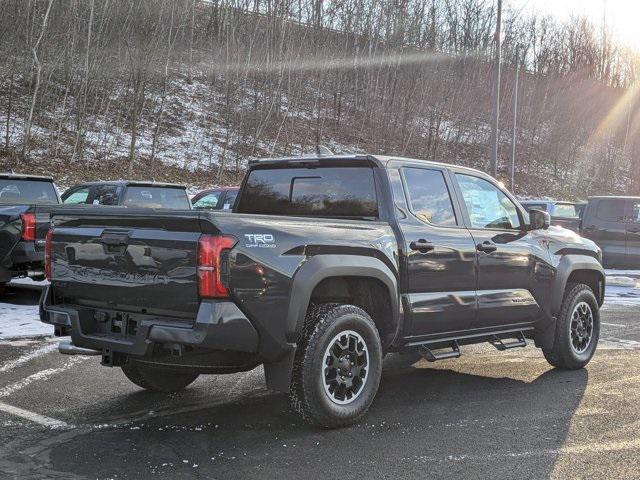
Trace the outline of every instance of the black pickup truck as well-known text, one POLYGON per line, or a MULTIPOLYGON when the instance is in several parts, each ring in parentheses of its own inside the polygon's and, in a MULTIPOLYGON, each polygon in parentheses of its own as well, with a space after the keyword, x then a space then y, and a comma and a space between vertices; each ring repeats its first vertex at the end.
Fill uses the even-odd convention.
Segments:
POLYGON ((103 365, 121 367, 125 375, 141 388, 175 392, 193 382, 199 374, 247 371, 263 363, 268 388, 288 392, 292 408, 308 421, 328 428, 356 422, 370 407, 381 379, 382 359, 387 352, 419 352, 430 361, 460 356, 463 345, 488 342, 500 350, 525 346, 531 338, 552 366, 573 370, 587 365, 595 351, 600 331, 599 310, 604 298, 605 278, 601 264, 601 251, 590 241, 564 229, 550 227, 547 212, 527 211, 492 178, 476 170, 417 160, 374 156, 329 156, 261 160, 251 164, 232 214, 207 211, 156 211, 104 209, 54 212, 47 244, 47 260, 51 284, 41 297, 41 320, 55 325, 58 335, 71 334, 71 342, 60 344, 62 353, 101 355, 103 365))
POLYGON ((5 285, 14 277, 29 277, 39 280, 44 279, 44 263, 45 237, 49 227, 49 215, 47 207, 59 204, 60 200, 57 191, 51 178, 11 173, 0 174, 0 294, 4 292, 5 285))

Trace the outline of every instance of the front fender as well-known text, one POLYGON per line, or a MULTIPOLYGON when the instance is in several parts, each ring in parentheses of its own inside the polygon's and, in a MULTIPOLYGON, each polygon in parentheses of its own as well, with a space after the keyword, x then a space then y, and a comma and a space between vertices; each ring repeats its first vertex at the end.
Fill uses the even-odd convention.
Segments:
POLYGON ((301 331, 313 290, 322 280, 332 277, 362 277, 373 278, 382 282, 388 290, 391 301, 391 310, 393 317, 393 324, 396 328, 396 336, 399 331, 399 299, 397 279, 389 267, 380 260, 374 257, 351 255, 331 254, 329 255, 317 255, 307 260, 298 270, 293 279, 286 325, 287 331, 287 337, 289 341, 296 341, 301 331))

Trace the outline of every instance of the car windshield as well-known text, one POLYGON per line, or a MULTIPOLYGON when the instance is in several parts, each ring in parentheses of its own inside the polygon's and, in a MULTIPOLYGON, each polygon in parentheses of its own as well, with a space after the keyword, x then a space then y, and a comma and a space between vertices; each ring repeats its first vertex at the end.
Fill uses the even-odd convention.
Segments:
POLYGON ((0 204, 26 204, 35 205, 58 204, 59 202, 53 183, 49 181, 10 179, 0 179, 0 204))
POLYGON ((185 189, 177 187, 163 187, 141 186, 129 186, 126 190, 124 197, 123 205, 129 207, 155 208, 178 209, 190 209, 190 203, 185 189))

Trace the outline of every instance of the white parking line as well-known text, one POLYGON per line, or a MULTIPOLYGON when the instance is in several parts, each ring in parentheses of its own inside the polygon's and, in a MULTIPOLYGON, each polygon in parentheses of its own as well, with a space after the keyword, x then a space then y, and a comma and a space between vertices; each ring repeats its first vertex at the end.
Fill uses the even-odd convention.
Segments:
POLYGON ((636 349, 640 348, 640 342, 632 340, 623 339, 611 337, 605 337, 600 339, 598 347, 606 349, 636 349))
POLYGON ((51 376, 62 372, 68 369, 86 357, 73 357, 60 367, 42 370, 34 374, 28 376, 15 383, 6 386, 0 389, 0 398, 8 396, 34 382, 47 379, 51 376))
POLYGON ((26 419, 30 421, 44 426, 61 428, 66 427, 70 427, 70 425, 63 421, 44 416, 27 410, 0 402, 0 411, 4 412, 26 419))
POLYGON ((14 360, 10 361, 6 363, 0 367, 0 373, 8 371, 13 369, 27 362, 40 356, 44 355, 57 349, 59 343, 55 342, 44 346, 40 348, 34 350, 14 360))

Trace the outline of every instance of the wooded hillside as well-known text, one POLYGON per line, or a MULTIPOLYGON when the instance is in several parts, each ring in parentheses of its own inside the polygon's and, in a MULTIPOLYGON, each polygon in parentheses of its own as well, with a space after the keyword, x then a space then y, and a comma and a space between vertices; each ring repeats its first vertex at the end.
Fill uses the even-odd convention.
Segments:
MULTIPOLYGON (((88 178, 127 177, 175 180, 200 185, 237 182, 248 158, 313 151, 318 142, 337 152, 367 152, 418 157, 488 169, 494 12, 493 2, 485 0, 262 0, 240 1, 216 0, 0 0, 0 168, 53 174, 61 185, 88 178)), ((511 152, 513 86, 516 61, 522 65, 515 193, 577 198, 600 193, 640 193, 640 141, 637 90, 633 87, 640 63, 636 54, 611 42, 611 36, 579 17, 565 24, 507 9, 504 21, 500 175, 506 178, 511 152)))

